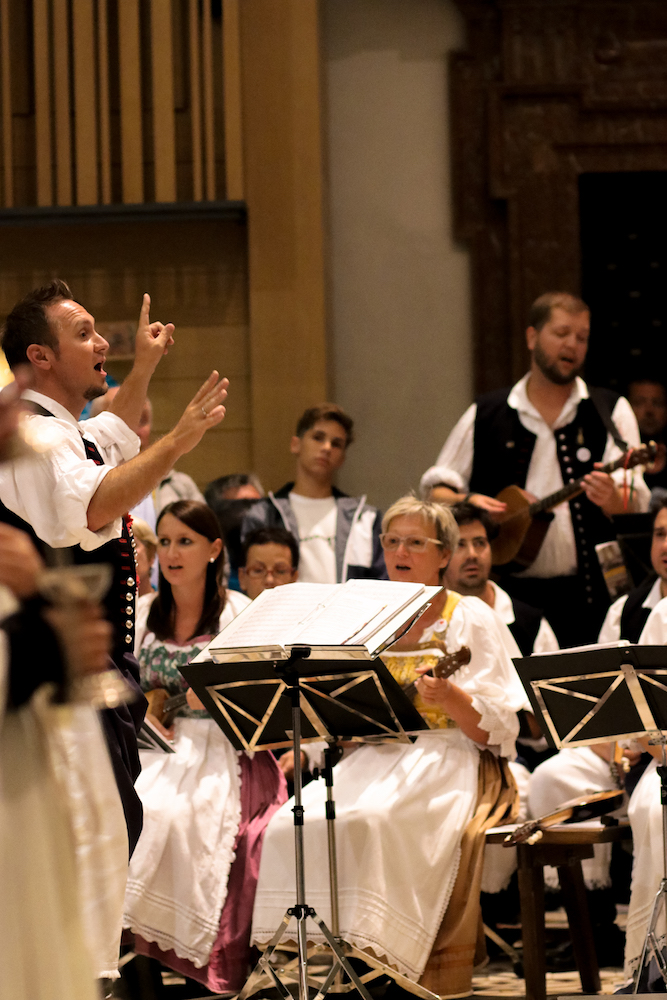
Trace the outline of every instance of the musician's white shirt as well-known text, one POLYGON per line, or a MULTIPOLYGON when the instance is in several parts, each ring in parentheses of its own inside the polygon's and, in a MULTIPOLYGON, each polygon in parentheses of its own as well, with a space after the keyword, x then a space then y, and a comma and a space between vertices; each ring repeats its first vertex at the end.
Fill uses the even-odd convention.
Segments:
MULTIPOLYGON (((556 440, 554 432, 572 422, 580 402, 589 396, 586 384, 581 378, 577 378, 570 395, 554 424, 550 427, 530 401, 527 394, 528 372, 510 391, 507 402, 509 406, 517 410, 520 420, 524 427, 537 437, 528 470, 525 489, 536 497, 541 498, 561 489, 564 484, 556 450, 556 440)), ((577 571, 577 555, 569 504, 563 503, 554 509, 554 516, 536 560, 521 576, 545 578, 574 575, 577 571)), ((472 472, 474 449, 474 427, 476 415, 476 404, 471 404, 452 430, 435 463, 439 467, 452 470, 462 477, 467 487, 472 472)), ((636 419, 627 399, 620 396, 612 412, 612 418, 621 436, 630 446, 637 447, 641 443, 636 419)), ((648 507, 650 492, 639 469, 634 469, 635 510, 645 511, 648 507)), ((609 434, 602 461, 606 463, 619 457, 622 453, 609 434)), ((624 473, 618 469, 613 475, 616 485, 622 485, 624 473)))
MULTIPOLYGON (((621 617, 628 597, 626 593, 618 598, 610 607, 607 612, 598 637, 598 643, 615 642, 621 640, 621 617)), ((662 599, 661 581, 658 577, 642 604, 643 608, 653 610, 662 599)))

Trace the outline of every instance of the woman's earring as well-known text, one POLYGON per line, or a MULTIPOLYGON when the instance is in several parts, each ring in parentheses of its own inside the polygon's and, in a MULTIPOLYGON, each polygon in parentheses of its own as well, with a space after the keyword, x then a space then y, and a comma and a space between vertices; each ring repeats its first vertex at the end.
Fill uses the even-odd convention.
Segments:
POLYGON ((214 563, 215 561, 215 557, 211 557, 209 560, 209 563, 214 563))

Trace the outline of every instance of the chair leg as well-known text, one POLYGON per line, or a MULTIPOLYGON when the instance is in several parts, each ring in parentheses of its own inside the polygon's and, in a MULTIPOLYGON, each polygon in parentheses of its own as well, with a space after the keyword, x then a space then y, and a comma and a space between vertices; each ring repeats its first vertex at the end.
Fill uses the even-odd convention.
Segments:
POLYGON ((601 987, 598 963, 580 859, 558 867, 558 873, 570 930, 574 953, 580 977, 583 992, 590 994, 598 993, 601 987))
POLYGON ((517 848, 518 860, 518 878, 520 898, 523 948, 523 963, 526 987, 526 1000, 546 1000, 545 935, 544 910, 544 879, 542 866, 533 864, 532 847, 520 844, 517 848))

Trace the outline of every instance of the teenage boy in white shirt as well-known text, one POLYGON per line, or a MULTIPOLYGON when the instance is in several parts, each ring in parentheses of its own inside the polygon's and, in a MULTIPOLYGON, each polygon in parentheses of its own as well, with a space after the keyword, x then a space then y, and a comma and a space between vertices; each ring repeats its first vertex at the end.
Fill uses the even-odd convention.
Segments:
POLYGON ((257 503, 246 515, 242 528, 242 540, 259 527, 284 527, 299 540, 299 578, 301 582, 335 583, 354 578, 386 579, 386 570, 380 543, 381 513, 366 503, 366 497, 354 498, 347 496, 333 485, 335 474, 344 462, 347 448, 353 441, 353 420, 335 404, 326 403, 307 409, 300 419, 290 443, 290 451, 295 457, 295 479, 257 503))

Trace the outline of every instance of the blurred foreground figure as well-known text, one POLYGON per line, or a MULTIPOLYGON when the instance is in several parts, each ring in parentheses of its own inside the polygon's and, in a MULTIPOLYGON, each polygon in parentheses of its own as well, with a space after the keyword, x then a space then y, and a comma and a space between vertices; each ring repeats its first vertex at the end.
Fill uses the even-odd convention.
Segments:
MULTIPOLYGON (((97 713, 89 704, 66 701, 79 676, 108 668, 111 630, 98 605, 88 604, 63 611, 50 608, 36 594, 42 563, 27 534, 0 523, 0 886, 0 962, 4 995, 15 1000, 92 1000, 98 996, 95 979, 106 962, 115 962, 128 844, 123 814, 97 713), (85 740, 86 760, 71 757, 75 740, 85 740), (77 863, 81 850, 88 856, 89 869, 77 863)), ((16 390, 12 387, 0 402, 0 448, 17 426, 16 390)))

